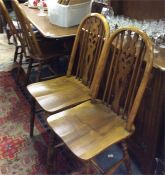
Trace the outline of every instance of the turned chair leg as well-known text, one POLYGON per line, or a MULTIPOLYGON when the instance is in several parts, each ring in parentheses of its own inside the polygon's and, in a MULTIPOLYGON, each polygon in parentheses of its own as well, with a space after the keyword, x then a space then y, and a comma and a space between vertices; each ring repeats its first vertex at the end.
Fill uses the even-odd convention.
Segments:
POLYGON ((18 81, 19 80, 20 72, 22 67, 23 53, 20 53, 20 56, 18 68, 16 79, 18 81))
POLYGON ((35 99, 32 98, 31 103, 31 110, 30 123, 30 137, 33 137, 34 126, 35 116, 35 106, 36 102, 35 104, 35 99))
POLYGON ((30 78, 31 71, 32 69, 33 59, 29 59, 29 63, 26 77, 26 84, 24 85, 28 85, 30 78))
POLYGON ((17 46, 16 45, 14 56, 14 62, 18 61, 17 60, 18 52, 19 47, 17 46))
POLYGON ((49 142, 47 156, 47 170, 48 174, 53 174, 54 168, 53 164, 54 160, 55 156, 54 158, 55 151, 55 147, 54 149, 55 145, 55 141, 56 141, 55 137, 55 133, 51 130, 49 136, 49 142))
POLYGON ((40 62, 38 66, 38 71, 36 77, 36 82, 39 82, 41 77, 41 72, 42 66, 42 62, 40 62))
POLYGON ((128 153, 127 143, 124 141, 121 143, 124 157, 124 162, 128 172, 128 175, 131 175, 132 174, 131 167, 130 157, 128 153))
POLYGON ((8 42, 9 45, 13 44, 10 40, 12 35, 11 35, 9 30, 7 28, 6 31, 8 42))

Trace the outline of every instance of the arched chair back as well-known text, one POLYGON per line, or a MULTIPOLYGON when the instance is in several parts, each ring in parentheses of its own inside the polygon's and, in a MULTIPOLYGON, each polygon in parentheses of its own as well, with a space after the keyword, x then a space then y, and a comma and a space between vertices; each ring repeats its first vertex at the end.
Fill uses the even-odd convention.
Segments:
POLYGON ((26 43, 30 56, 30 57, 34 58, 32 57, 39 58, 43 56, 41 55, 43 55, 41 50, 38 44, 35 34, 34 34, 32 26, 24 13, 21 8, 17 0, 13 0, 12 3, 13 8, 16 14, 17 19, 19 22, 21 26, 24 40, 25 44, 26 43))
MULTIPOLYGON (((64 46, 63 42, 55 39, 51 39, 43 37, 40 33, 34 30, 33 26, 28 19, 27 15, 24 12, 19 4, 17 0, 13 0, 12 2, 13 8, 16 14, 16 16, 20 24, 22 31, 23 39, 26 44, 28 52, 28 54, 29 62, 28 68, 26 76, 26 85, 29 84, 30 80, 30 76, 32 72, 32 67, 37 66, 36 72, 35 75, 35 80, 36 82, 40 81, 42 77, 41 75, 42 69, 45 64, 47 65, 51 73, 51 74, 55 74, 55 72, 51 67, 49 62, 53 63, 55 59, 57 59, 60 57, 68 54, 67 50, 64 46)), ((44 79, 52 78, 54 77, 47 75, 49 76, 44 77, 44 79)))
POLYGON ((110 34, 109 30, 109 26, 107 24, 106 20, 102 15, 95 13, 89 15, 83 20, 79 26, 78 30, 74 44, 72 51, 68 69, 67 74, 68 76, 75 75, 77 79, 79 79, 83 83, 89 87, 90 87, 93 79, 94 73, 96 69, 96 66, 98 62, 102 49, 103 45, 105 41, 109 36, 110 34))
POLYGON ((16 36, 17 34, 16 29, 12 21, 11 17, 10 17, 7 9, 3 1, 4 0, 0 0, 0 8, 3 19, 4 24, 5 26, 5 28, 7 35, 9 41, 12 34, 13 38, 13 39, 16 44, 17 41, 17 36, 16 36), (9 28, 9 30, 6 29, 9 28))
POLYGON ((152 51, 152 44, 148 36, 142 31, 134 27, 127 27, 116 30, 112 35, 108 42, 105 46, 103 50, 102 56, 104 61, 99 63, 97 69, 91 90, 94 98, 100 98, 104 104, 110 107, 113 111, 127 120, 127 129, 131 131, 133 123, 145 89, 149 78, 152 67, 153 58, 152 51))
POLYGON ((17 56, 18 54, 22 54, 24 49, 24 46, 19 25, 17 22, 18 21, 14 21, 17 27, 17 29, 15 26, 11 18, 3 1, 4 0, 0 0, 0 8, 3 18, 3 19, 5 22, 6 26, 5 26, 8 39, 9 43, 11 43, 10 41, 11 35, 13 38, 13 42, 16 47, 14 59, 15 62, 17 60, 17 56), (18 50, 21 46, 21 50, 19 53, 18 50))

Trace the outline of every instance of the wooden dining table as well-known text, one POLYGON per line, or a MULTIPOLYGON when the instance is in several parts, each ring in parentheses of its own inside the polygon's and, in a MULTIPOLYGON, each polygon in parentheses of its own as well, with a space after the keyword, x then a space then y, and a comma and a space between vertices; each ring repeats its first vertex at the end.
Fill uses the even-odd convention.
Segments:
POLYGON ((23 11, 29 20, 41 33, 44 37, 49 38, 56 38, 54 39, 69 37, 75 36, 78 28, 78 26, 68 27, 61 27, 50 23, 48 17, 48 13, 49 12, 45 11, 46 16, 39 16, 39 9, 35 8, 30 8, 27 6, 23 4, 20 4, 21 7, 23 11))

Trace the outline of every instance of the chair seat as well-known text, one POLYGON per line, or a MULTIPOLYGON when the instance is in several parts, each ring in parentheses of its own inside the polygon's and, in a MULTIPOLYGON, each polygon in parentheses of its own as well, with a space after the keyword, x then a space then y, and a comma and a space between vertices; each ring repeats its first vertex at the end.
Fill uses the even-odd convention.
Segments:
POLYGON ((27 88, 30 93, 44 110, 51 113, 54 112, 58 112, 60 111, 76 105, 80 103, 90 99, 91 98, 89 94, 89 88, 83 85, 79 80, 75 79, 75 77, 68 77, 65 76, 58 78, 40 82, 31 84, 32 85, 28 85, 27 88))
POLYGON ((113 144, 131 135, 132 134, 125 129, 126 121, 122 119, 107 107, 106 107, 100 103, 95 103, 93 104, 89 101, 81 104, 75 107, 59 113, 52 115, 47 118, 48 123, 53 130, 64 142, 75 155, 84 160, 88 160, 100 153, 103 150, 107 148, 113 144))

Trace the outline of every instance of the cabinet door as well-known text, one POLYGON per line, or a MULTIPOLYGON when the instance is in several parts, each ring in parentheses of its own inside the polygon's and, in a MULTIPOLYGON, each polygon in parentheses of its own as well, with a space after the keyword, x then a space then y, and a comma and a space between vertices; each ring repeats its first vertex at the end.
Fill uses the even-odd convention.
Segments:
POLYGON ((165 87, 165 72, 161 72, 161 71, 157 69, 153 69, 153 71, 151 79, 141 104, 136 121, 136 129, 134 134, 129 140, 129 146, 130 152, 134 155, 140 166, 141 171, 145 174, 150 174, 154 172, 155 163, 155 159, 157 156, 158 151, 160 146, 161 146, 161 142, 164 137, 163 135, 164 135, 163 131, 164 125, 163 119, 164 115, 163 113, 165 94, 164 95, 165 87))

